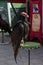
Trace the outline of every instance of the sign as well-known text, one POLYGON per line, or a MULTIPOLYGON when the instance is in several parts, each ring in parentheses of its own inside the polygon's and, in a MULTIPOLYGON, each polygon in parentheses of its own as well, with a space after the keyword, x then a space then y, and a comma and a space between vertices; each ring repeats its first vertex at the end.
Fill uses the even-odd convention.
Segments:
POLYGON ((41 44, 42 42, 42 0, 30 0, 30 21, 31 25, 30 30, 30 38, 31 42, 34 38, 37 38, 36 42, 38 40, 41 44))
POLYGON ((32 31, 37 32, 39 32, 40 28, 40 14, 33 14, 32 17, 32 31))

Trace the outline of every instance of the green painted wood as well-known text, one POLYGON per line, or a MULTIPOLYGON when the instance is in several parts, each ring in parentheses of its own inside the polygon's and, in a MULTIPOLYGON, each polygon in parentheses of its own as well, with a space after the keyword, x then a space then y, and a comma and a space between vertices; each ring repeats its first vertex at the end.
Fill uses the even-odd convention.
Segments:
POLYGON ((26 4, 22 3, 12 3, 15 9, 16 8, 22 8, 26 7, 26 4))
POLYGON ((24 44, 20 44, 21 47, 26 48, 36 48, 41 47, 40 43, 36 42, 25 42, 24 44))

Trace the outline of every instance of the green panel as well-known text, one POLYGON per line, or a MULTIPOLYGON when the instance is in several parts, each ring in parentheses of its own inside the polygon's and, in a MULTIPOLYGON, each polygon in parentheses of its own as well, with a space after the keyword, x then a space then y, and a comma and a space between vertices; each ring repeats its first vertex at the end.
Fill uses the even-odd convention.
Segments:
POLYGON ((21 8, 19 7, 23 8, 26 7, 26 4, 22 3, 13 3, 14 8, 21 8))
POLYGON ((33 48, 37 48, 41 47, 41 44, 38 42, 25 42, 24 44, 20 44, 21 47, 32 49, 33 48))

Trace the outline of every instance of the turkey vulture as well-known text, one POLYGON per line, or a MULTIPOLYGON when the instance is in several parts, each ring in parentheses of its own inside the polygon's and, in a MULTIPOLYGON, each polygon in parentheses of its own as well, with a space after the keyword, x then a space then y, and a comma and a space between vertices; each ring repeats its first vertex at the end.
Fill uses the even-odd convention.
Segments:
POLYGON ((29 31, 29 27, 27 22, 26 24, 24 21, 24 26, 21 21, 20 23, 21 19, 19 22, 19 23, 16 24, 13 29, 11 40, 12 40, 12 44, 14 52, 14 57, 16 62, 17 62, 16 59, 18 52, 21 42, 22 38, 25 39, 27 39, 29 31), (24 27, 25 27, 25 28, 24 29, 24 27))
POLYGON ((29 18, 27 17, 30 17, 24 12, 23 11, 20 15, 20 16, 16 24, 14 25, 12 35, 11 36, 12 44, 14 52, 14 57, 16 62, 17 62, 16 59, 20 45, 22 39, 23 37, 24 42, 26 38, 27 39, 29 31, 29 27, 28 23, 23 22, 25 21, 25 17, 29 18), (25 15, 25 16, 24 17, 24 15, 25 15))

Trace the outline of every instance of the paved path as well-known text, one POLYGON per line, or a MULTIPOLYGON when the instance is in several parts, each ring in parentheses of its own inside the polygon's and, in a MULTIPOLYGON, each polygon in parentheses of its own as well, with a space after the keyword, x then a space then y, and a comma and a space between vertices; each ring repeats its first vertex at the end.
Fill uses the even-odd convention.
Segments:
MULTIPOLYGON (((5 45, 1 43, 2 39, 2 36, 0 32, 0 65, 28 65, 28 50, 21 48, 20 47, 19 53, 17 57, 17 62, 19 63, 16 64, 14 59, 13 50, 10 40, 10 39, 8 36, 7 37, 5 33, 4 40, 5 38, 4 42, 7 43, 5 42, 9 43, 10 41, 10 44, 6 45, 5 45)), ((43 65, 43 47, 36 49, 34 49, 30 50, 30 65, 43 65)))
MULTIPOLYGON (((19 63, 16 64, 14 58, 13 53, 13 49, 11 44, 7 44, 9 45, 0 45, 0 65, 23 65, 28 65, 28 53, 26 49, 21 48, 19 51, 19 53, 17 57, 17 62, 19 63)), ((36 49, 32 49, 30 52, 30 65, 43 65, 43 47, 36 49)))

